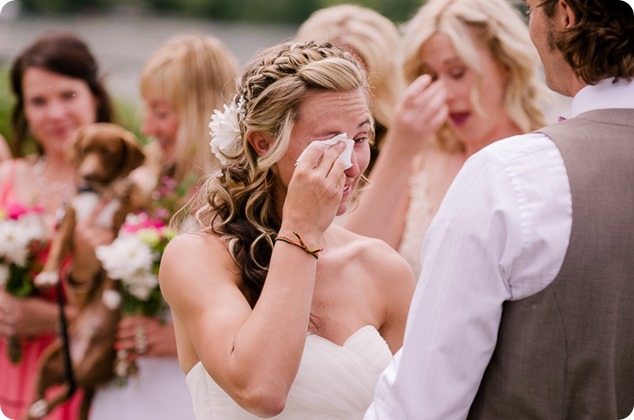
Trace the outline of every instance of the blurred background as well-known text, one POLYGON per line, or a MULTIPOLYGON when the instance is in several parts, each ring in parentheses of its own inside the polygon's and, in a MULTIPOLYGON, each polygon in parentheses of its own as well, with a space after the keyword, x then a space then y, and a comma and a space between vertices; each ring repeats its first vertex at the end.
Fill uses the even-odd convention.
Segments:
POLYGON ((8 139, 8 112, 12 100, 7 82, 7 70, 15 56, 27 45, 43 32, 54 29, 71 29, 89 43, 106 76, 106 83, 116 102, 122 124, 138 133, 140 105, 137 85, 139 73, 146 58, 168 38, 176 33, 209 33, 221 39, 234 53, 243 65, 255 51, 293 36, 299 25, 315 10, 331 5, 350 2, 373 8, 399 24, 408 20, 425 0, 363 0, 359 1, 331 0, 16 0, 10 1, 0 0, 0 133, 8 139))

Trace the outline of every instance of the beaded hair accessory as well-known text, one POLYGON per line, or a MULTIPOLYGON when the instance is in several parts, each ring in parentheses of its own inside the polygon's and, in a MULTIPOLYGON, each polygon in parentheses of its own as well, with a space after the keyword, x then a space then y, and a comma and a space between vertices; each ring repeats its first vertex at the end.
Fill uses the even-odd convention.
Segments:
POLYGON ((214 110, 209 126, 212 139, 210 142, 211 151, 218 159, 223 166, 228 164, 229 159, 233 158, 240 154, 242 145, 242 135, 239 124, 238 116, 244 119, 245 113, 245 101, 244 96, 240 96, 237 104, 232 102, 230 105, 224 105, 224 111, 214 110))

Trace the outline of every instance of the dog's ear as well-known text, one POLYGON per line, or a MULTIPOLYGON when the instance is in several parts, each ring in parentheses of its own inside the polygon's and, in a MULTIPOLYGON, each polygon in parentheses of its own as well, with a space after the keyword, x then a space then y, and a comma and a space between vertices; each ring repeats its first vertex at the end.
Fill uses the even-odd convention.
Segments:
POLYGON ((127 174, 138 167, 143 163, 145 159, 145 155, 142 149, 137 140, 136 136, 130 132, 126 131, 121 134, 120 138, 125 148, 126 152, 125 161, 123 162, 122 173, 127 174))
POLYGON ((83 140, 85 136, 89 126, 83 126, 78 129, 73 137, 69 139, 67 143, 64 147, 65 156, 68 162, 76 168, 81 158, 81 151, 83 140))

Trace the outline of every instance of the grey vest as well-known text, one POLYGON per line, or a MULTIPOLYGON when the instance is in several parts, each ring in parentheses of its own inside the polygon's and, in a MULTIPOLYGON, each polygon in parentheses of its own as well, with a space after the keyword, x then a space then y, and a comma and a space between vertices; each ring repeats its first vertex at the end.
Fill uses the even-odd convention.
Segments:
POLYGON ((468 419, 603 420, 621 419, 629 415, 634 404, 634 109, 612 109, 592 111, 540 130, 554 141, 562 155, 570 183, 573 219, 570 242, 561 270, 552 283, 539 293, 519 301, 505 303, 496 347, 470 411, 468 419))

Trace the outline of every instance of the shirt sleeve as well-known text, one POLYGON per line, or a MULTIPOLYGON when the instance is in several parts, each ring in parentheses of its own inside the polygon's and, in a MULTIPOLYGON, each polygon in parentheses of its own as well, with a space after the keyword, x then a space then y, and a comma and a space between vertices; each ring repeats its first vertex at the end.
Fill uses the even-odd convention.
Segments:
POLYGON ((571 223, 569 191, 564 167, 558 152, 550 140, 539 134, 540 143, 534 143, 518 157, 516 152, 497 154, 513 147, 513 143, 480 152, 469 159, 454 181, 428 231, 423 246, 423 269, 410 309, 403 347, 383 373, 377 385, 374 403, 368 410, 365 419, 444 419, 464 419, 477 392, 481 379, 495 347, 504 301, 523 298, 539 291, 553 280, 560 268, 567 245, 571 223), (563 198, 553 205, 552 199, 559 193, 563 198), (558 214, 559 219, 549 220, 553 212, 558 214), (547 230, 558 224, 555 232, 547 230))

